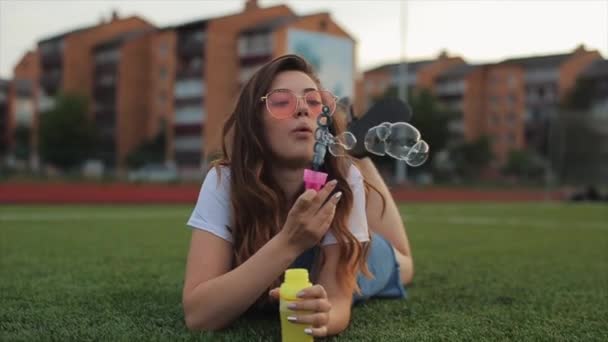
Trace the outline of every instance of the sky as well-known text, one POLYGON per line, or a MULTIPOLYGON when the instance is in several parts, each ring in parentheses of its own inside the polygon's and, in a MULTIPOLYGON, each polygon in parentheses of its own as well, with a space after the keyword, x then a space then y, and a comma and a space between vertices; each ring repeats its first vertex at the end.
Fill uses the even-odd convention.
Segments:
MULTIPOLYGON (((324 11, 330 13, 335 21, 357 40, 356 60, 359 71, 383 64, 398 61, 403 55, 409 60, 431 59, 437 57, 443 49, 451 55, 459 55, 470 63, 487 63, 511 57, 571 52, 580 44, 599 51, 604 58, 608 58, 608 0, 537 1, 531 0, 508 1, 412 0, 408 1, 382 0, 259 0, 259 5, 265 7, 284 3, 298 14, 303 15, 324 11)), ((78 0, 64 1, 0 0, 0 78, 12 77, 12 68, 28 49, 33 49, 38 40, 76 28, 95 24, 103 17, 108 18, 114 8, 121 17, 137 15, 160 27, 206 18, 239 12, 243 8, 244 0, 126 0, 116 1, 78 0)))

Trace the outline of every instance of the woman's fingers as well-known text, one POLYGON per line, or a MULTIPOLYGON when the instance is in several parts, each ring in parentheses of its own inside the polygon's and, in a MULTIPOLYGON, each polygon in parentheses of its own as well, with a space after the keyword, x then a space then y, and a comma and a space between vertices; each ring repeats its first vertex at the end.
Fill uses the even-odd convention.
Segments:
POLYGON ((317 337, 326 337, 327 335, 327 327, 325 326, 317 328, 308 328, 304 329, 305 333, 312 336, 317 337))
POLYGON ((298 298, 307 299, 327 298, 327 294, 323 286, 319 284, 318 284, 311 286, 304 289, 300 291, 297 295, 298 298))
POLYGON ((314 299, 302 300, 294 303, 290 303, 289 309, 295 311, 307 311, 319 313, 322 312, 329 312, 331 309, 331 305, 327 299, 323 298, 324 299, 314 299))
POLYGON ((294 214, 302 214, 308 211, 313 204, 317 194, 314 190, 308 189, 298 197, 292 208, 290 212, 294 214))
POLYGON ((314 226, 325 227, 326 224, 332 221, 334 216, 336 207, 338 203, 342 196, 342 192, 338 192, 332 196, 318 212, 315 217, 316 222, 315 222, 314 226))
POLYGON ((322 327, 328 324, 329 320, 329 314, 325 312, 321 312, 323 313, 307 314, 297 315, 288 317, 288 320, 293 323, 301 324, 305 325, 309 325, 316 328, 322 327))
POLYGON ((269 291, 269 296, 274 299, 280 299, 280 292, 279 288, 275 288, 269 291))
POLYGON ((337 184, 337 180, 332 180, 324 185, 324 186, 317 194, 313 201, 313 204, 310 206, 309 211, 310 214, 313 215, 318 211, 331 193, 337 184))

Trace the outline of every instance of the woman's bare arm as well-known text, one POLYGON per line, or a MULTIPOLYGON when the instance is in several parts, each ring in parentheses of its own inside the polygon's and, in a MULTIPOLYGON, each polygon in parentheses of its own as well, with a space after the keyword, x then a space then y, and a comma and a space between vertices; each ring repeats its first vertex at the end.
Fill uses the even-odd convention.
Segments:
POLYGON ((338 270, 338 263, 340 250, 338 245, 331 245, 323 247, 325 258, 325 263, 320 271, 318 283, 323 286, 327 294, 329 300, 331 304, 331 308, 329 316, 329 322, 327 325, 327 335, 329 336, 338 334, 343 331, 348 327, 350 321, 353 292, 354 288, 344 289, 340 287, 336 274, 338 270))
POLYGON ((407 284, 412 281, 414 274, 414 268, 412 252, 404 223, 397 206, 385 182, 370 158, 364 158, 356 161, 356 164, 367 181, 380 191, 382 197, 376 191, 372 189, 368 192, 366 210, 368 225, 370 230, 382 236, 391 243, 396 253, 396 257, 401 269, 401 276, 403 284, 407 284), (383 207, 382 196, 385 201, 384 212, 382 211, 383 207))
POLYGON ((232 247, 230 243, 206 231, 193 231, 186 272, 183 294, 183 303, 186 323, 189 328, 195 330, 217 330, 225 327, 250 307, 256 300, 293 262, 302 252, 316 244, 327 231, 335 213, 335 207, 340 198, 340 192, 325 203, 325 201, 335 186, 336 182, 330 182, 317 193, 313 190, 308 190, 299 196, 289 213, 286 222, 281 231, 246 261, 232 270, 232 247))
POLYGON ((232 244, 208 232, 193 230, 186 271, 185 283, 183 291, 183 302, 186 324, 190 330, 218 330, 227 326, 252 305, 274 280, 278 278, 291 263, 296 259, 298 252, 284 241, 282 235, 278 235, 265 245, 247 261, 233 270, 230 270, 232 265, 232 244))

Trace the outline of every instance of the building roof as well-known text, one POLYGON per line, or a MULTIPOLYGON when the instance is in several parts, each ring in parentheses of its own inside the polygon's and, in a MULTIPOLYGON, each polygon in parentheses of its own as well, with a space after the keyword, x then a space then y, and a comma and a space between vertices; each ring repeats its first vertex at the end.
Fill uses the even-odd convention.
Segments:
POLYGON ((501 63, 513 64, 517 64, 522 66, 527 69, 538 68, 556 68, 572 55, 572 53, 567 53, 563 54, 547 55, 540 56, 520 57, 516 58, 512 58, 505 60, 501 63))
POLYGON ((96 28, 102 25, 110 24, 115 21, 124 21, 134 19, 138 19, 147 22, 146 20, 141 18, 137 16, 131 16, 129 17, 113 19, 112 21, 107 21, 93 25, 88 26, 79 28, 65 32, 49 37, 43 39, 38 41, 38 44, 43 44, 43 43, 64 38, 69 35, 70 35, 86 31, 96 28))
POLYGON ((250 26, 240 32, 240 34, 247 35, 258 33, 264 33, 271 32, 279 28, 295 21, 301 18, 295 15, 287 15, 273 18, 269 20, 264 21, 252 26, 250 26))
POLYGON ((588 79, 601 78, 608 78, 608 60, 604 59, 598 59, 592 63, 581 73, 580 77, 588 79))
MULTIPOLYGON (((401 64, 404 64, 404 62, 396 62, 398 63, 385 64, 371 69, 365 72, 382 71, 386 71, 390 73, 398 73, 401 64)), ((406 62, 407 69, 408 73, 413 72, 415 73, 417 70, 424 66, 434 62, 436 60, 422 60, 416 61, 406 62)))
POLYGON ((0 79, 0 88, 3 89, 8 89, 8 88, 10 84, 10 80, 6 79, 0 79))
POLYGON ((455 79, 462 78, 466 76, 480 65, 463 64, 459 64, 442 72, 438 77, 438 80, 455 79))
POLYGON ((102 42, 96 45, 93 49, 94 50, 110 49, 121 45, 124 43, 138 38, 152 32, 156 32, 157 30, 153 28, 146 29, 142 29, 125 33, 118 36, 102 42))
POLYGON ((61 39, 69 35, 89 30, 94 28, 98 26, 98 23, 97 25, 93 25, 75 29, 48 37, 40 40, 39 39, 38 44, 42 44, 50 41, 57 40, 61 39))
POLYGON ((187 30, 201 28, 205 29, 211 19, 207 18, 205 19, 200 19, 192 21, 163 28, 163 30, 171 29, 180 30, 187 30))

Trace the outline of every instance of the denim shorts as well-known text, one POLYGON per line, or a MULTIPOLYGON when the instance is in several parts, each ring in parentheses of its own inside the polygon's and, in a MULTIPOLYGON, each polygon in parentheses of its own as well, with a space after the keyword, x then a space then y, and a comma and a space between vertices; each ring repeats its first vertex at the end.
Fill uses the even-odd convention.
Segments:
MULTIPOLYGON (((358 303, 371 298, 405 298, 407 294, 400 277, 400 269, 393 248, 388 241, 378 234, 372 234, 367 259, 367 264, 369 271, 373 276, 370 280, 360 272, 357 276, 357 284, 362 292, 353 294, 353 303, 358 303)), ((295 268, 306 268, 311 272, 314 261, 318 251, 318 246, 301 254, 290 267, 295 268)))

